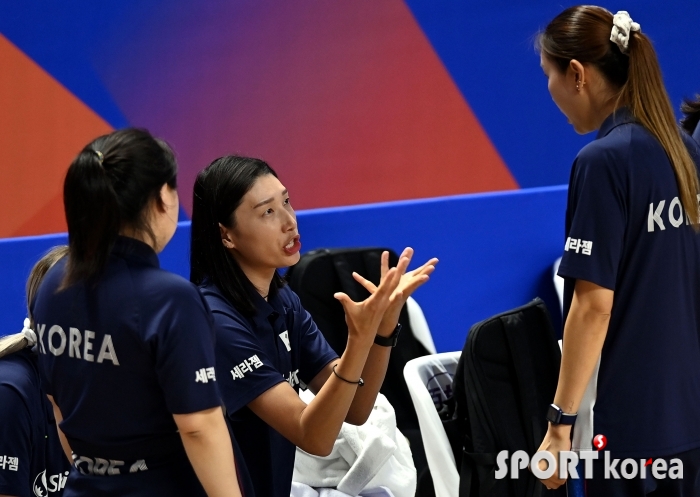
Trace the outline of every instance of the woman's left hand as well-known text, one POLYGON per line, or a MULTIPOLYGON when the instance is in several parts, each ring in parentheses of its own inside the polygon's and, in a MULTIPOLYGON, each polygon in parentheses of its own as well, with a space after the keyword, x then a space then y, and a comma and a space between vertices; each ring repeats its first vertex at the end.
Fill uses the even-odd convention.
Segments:
MULTIPOLYGON (((554 489, 558 488, 566 482, 566 478, 560 478, 558 465, 560 458, 560 451, 571 451, 571 426, 567 425, 560 425, 554 426, 550 425, 542 443, 537 451, 548 451, 554 456, 557 466, 552 476, 545 480, 539 480, 545 485, 547 489, 554 489)), ((546 461, 540 461, 539 465, 539 469, 544 470, 548 469, 546 461)))
MULTIPOLYGON (((414 252, 412 248, 408 247, 401 254, 397 268, 401 274, 400 282, 391 297, 389 306, 385 312, 378 330, 379 336, 388 336, 392 334, 398 322, 400 313, 408 298, 416 289, 429 280, 429 275, 434 271, 438 258, 433 258, 421 266, 406 273, 414 252)), ((377 286, 357 273, 353 273, 353 278, 372 294, 376 292, 377 286)), ((389 269, 389 254, 386 250, 381 257, 381 283, 389 269)))

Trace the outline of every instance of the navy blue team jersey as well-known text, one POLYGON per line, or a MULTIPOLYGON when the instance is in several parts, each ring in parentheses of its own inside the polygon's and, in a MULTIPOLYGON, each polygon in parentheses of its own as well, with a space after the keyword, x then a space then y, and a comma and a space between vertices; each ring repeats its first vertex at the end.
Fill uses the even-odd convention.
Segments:
MULTIPOLYGON (((602 352, 597 384, 597 397, 594 408, 594 434, 604 434, 608 441, 607 448, 616 457, 663 457, 700 447, 700 235, 688 224, 681 202, 674 172, 665 152, 657 140, 631 116, 625 108, 605 119, 596 139, 581 150, 574 163, 571 173, 566 220, 566 245, 558 275, 565 278, 564 316, 570 309, 576 279, 585 280, 615 291, 608 331, 602 352)), ((680 133, 696 164, 700 164, 700 148, 688 135, 680 133)))
POLYGON ((700 144, 700 122, 696 127, 692 135, 695 140, 700 144))
POLYGON ((74 465, 66 486, 66 495, 205 495, 188 460, 172 415, 197 412, 221 405, 214 367, 214 335, 210 314, 196 287, 182 278, 160 269, 157 255, 148 245, 131 238, 119 237, 111 254, 105 271, 97 285, 77 284, 58 292, 65 270, 65 260, 58 263, 47 274, 38 292, 33 311, 39 343, 39 361, 44 387, 60 408, 63 418, 60 427, 67 437, 73 453, 74 465))
POLYGON ((296 448, 293 444, 255 415, 246 405, 275 385, 285 380, 298 392, 300 383, 308 384, 326 365, 338 357, 328 344, 307 311, 302 308, 298 296, 286 286, 266 301, 248 284, 248 291, 258 312, 251 318, 247 318, 231 306, 215 285, 210 283, 201 286, 201 291, 213 314, 217 338, 216 351, 216 370, 228 418, 246 464, 256 496, 286 497, 290 495, 296 448))
POLYGON ((63 490, 69 474, 70 464, 60 444, 52 407, 41 387, 37 361, 37 356, 27 348, 13 354, 0 358, 0 494, 22 497, 57 497, 63 495, 63 490))

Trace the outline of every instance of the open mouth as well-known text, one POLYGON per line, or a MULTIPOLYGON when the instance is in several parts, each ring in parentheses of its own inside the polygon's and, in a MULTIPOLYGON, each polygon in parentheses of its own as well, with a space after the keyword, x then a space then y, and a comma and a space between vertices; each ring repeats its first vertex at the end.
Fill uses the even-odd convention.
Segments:
POLYGON ((292 255, 297 253, 300 249, 301 245, 300 240, 300 236, 298 235, 296 236, 290 240, 288 244, 284 246, 284 250, 287 254, 292 255))

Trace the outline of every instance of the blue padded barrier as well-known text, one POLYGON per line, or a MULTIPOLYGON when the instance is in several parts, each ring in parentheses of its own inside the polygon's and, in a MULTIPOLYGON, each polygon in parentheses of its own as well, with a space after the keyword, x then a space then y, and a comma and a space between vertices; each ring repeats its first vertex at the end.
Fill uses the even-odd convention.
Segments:
MULTIPOLYGON (((540 296, 547 302, 558 330, 561 320, 551 280, 551 264, 561 255, 564 242, 564 217, 567 189, 565 185, 494 193, 478 194, 337 208, 300 211, 298 217, 303 252, 321 247, 388 246, 399 252, 409 244, 416 250, 415 261, 421 263, 434 256, 441 260, 430 282, 416 292, 415 298, 422 306, 431 329, 438 352, 462 349, 469 327, 476 322, 540 296)), ((66 242, 66 234, 0 240, 0 277, 3 284, 0 290, 0 335, 19 331, 24 317, 25 280, 32 265, 51 246, 66 242)), ((187 278, 190 222, 181 222, 174 238, 160 256, 162 266, 187 278)))

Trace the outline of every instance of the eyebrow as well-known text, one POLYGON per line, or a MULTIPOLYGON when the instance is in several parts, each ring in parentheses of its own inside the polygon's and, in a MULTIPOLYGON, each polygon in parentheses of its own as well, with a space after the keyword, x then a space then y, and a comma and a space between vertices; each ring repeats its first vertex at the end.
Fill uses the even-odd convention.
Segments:
MULTIPOLYGON (((254 209, 267 204, 273 201, 275 199, 272 197, 270 197, 259 202, 253 207, 254 209)), ((282 194, 280 195, 284 196, 288 194, 288 189, 286 189, 280 193, 282 194)))

